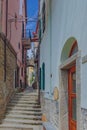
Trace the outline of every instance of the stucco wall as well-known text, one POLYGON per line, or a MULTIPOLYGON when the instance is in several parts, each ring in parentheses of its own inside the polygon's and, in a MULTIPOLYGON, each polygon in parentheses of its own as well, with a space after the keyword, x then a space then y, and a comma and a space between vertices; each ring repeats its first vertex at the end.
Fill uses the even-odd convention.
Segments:
MULTIPOLYGON (((22 18, 26 19, 25 18, 25 0, 21 0, 22 2, 22 11, 20 15, 20 0, 8 0, 8 14, 7 19, 8 17, 7 22, 7 37, 11 44, 17 54, 17 64, 20 69, 19 74, 19 80, 22 80, 23 84, 25 80, 24 78, 25 76, 21 74, 21 70, 23 66, 23 71, 24 69, 24 65, 22 63, 22 18), (17 15, 17 19, 15 23, 15 14, 17 15)), ((2 28, 1 33, 2 31, 5 35, 6 33, 6 14, 7 16, 6 11, 6 0, 2 1, 2 10, 3 8, 2 15, 2 28)), ((25 22, 24 24, 26 24, 25 22)), ((24 75, 24 71, 23 72, 24 75)), ((20 84, 20 81, 19 82, 20 84)))
POLYGON ((83 109, 81 110, 82 114, 81 112, 82 116, 82 121, 81 119, 82 123, 82 130, 87 130, 87 109, 83 109))
MULTIPOLYGON (((51 69, 50 64, 51 66, 50 61, 51 61, 50 58, 50 21, 49 23, 50 19, 50 8, 48 8, 48 15, 49 13, 48 20, 48 26, 46 26, 46 30, 45 31, 43 36, 42 34, 42 41, 40 45, 40 67, 42 67, 42 64, 44 61, 45 65, 45 70, 46 74, 45 83, 46 92, 49 92, 50 94, 51 88, 50 90, 51 82, 50 76, 51 72, 49 71, 51 71, 50 67, 51 69)), ((45 96, 47 97, 51 96, 50 95, 46 93, 45 96)))
MULTIPOLYGON (((14 22, 8 22, 8 39, 10 39, 10 41, 12 45, 12 46, 16 52, 17 54, 17 63, 20 68, 20 72, 19 76, 20 74, 20 79, 23 80, 23 77, 21 75, 22 59, 22 22, 18 22, 19 20, 20 19, 25 16, 24 10, 22 11, 22 15, 19 14, 20 6, 20 0, 14 0, 16 1, 9 0, 8 3, 8 12, 9 16, 8 14, 8 19, 14 18, 15 18, 15 12, 17 16, 18 21, 17 19, 17 21, 16 23, 14 19, 13 20, 14 22), (20 44, 20 49, 19 46, 19 42, 20 44)), ((23 8, 24 6, 24 1, 22 6, 23 8)))
MULTIPOLYGON (((54 87, 57 86, 59 90, 59 109, 60 107, 59 112, 58 118, 59 116, 59 122, 58 127, 60 127, 59 129, 63 130, 68 129, 68 108, 67 104, 68 93, 66 97, 65 96, 68 91, 67 89, 64 93, 61 93, 62 89, 62 87, 61 83, 65 80, 67 81, 65 76, 60 80, 59 74, 60 70, 60 65, 66 62, 63 62, 68 58, 69 50, 71 49, 72 45, 71 41, 73 42, 72 38, 76 40, 77 40, 78 48, 79 53, 80 51, 80 57, 76 58, 76 71, 77 77, 76 75, 77 86, 76 84, 77 90, 77 130, 86 130, 87 128, 87 124, 86 126, 87 120, 86 121, 87 111, 87 104, 86 100, 87 96, 87 85, 86 87, 87 81, 87 71, 86 73, 87 67, 87 46, 86 42, 87 36, 87 30, 86 26, 87 20, 86 16, 87 8, 87 1, 85 0, 59 0, 50 0, 50 2, 47 10, 48 10, 46 29, 42 37, 42 41, 40 45, 40 55, 41 53, 40 62, 40 66, 41 68, 44 61, 45 65, 45 90, 44 97, 46 108, 48 109, 53 104, 48 105, 49 103, 49 99, 53 99, 53 95, 52 95, 54 87), (66 48, 64 51, 65 44, 67 43, 67 39, 70 46, 66 46, 66 48), (71 39, 69 42, 69 38, 71 39), (50 92, 48 93, 45 92, 50 92)), ((65 85, 68 83, 63 83, 64 87, 65 91, 65 85)), ((46 115, 51 115, 49 111, 46 115)))
MULTIPOLYGON (((47 26, 44 34, 42 40, 40 47, 41 48, 40 67, 42 64, 42 62, 45 62, 46 74, 46 80, 45 84, 46 88, 46 91, 52 91, 55 86, 59 87, 59 66, 61 63, 60 61, 61 57, 61 53, 64 45, 68 38, 73 37, 76 39, 78 44, 79 50, 81 50, 81 57, 85 56, 87 54, 87 50, 86 38, 87 30, 86 26, 87 20, 86 16, 87 8, 87 1, 85 0, 83 3, 83 0, 76 0, 78 1, 72 0, 62 0, 64 1, 58 0, 54 0, 56 1, 51 0, 50 2, 51 6, 50 10, 51 14, 49 12, 48 19, 48 26, 47 26), (52 74, 52 78, 51 79, 50 74, 52 74)), ((87 96, 87 94, 85 91, 86 89, 86 85, 85 87, 86 81, 86 80, 84 82, 84 77, 86 78, 86 71, 83 76, 81 78, 82 86, 81 86, 83 90, 81 92, 81 106, 87 108, 87 103, 85 102, 84 101, 87 96), (85 96, 84 95, 85 92, 85 96)), ((87 65, 85 64, 84 66, 82 63, 82 75, 85 68, 83 67, 87 65)), ((50 97, 49 94, 48 97, 50 97)))

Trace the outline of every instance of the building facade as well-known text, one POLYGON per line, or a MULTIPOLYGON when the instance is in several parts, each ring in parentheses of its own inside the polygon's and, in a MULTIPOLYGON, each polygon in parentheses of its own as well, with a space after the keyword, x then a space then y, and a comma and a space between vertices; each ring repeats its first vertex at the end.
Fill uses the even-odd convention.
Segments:
POLYGON ((40 0, 40 11, 39 15, 41 26, 41 32, 40 53, 40 79, 41 97, 41 101, 43 113, 43 118, 45 122, 50 122, 55 129, 60 130, 87 130, 87 101, 86 103, 85 99, 87 96, 87 89, 86 85, 87 71, 86 73, 87 65, 87 61, 86 36, 87 32, 86 23, 87 19, 85 16, 87 9, 87 1, 77 0, 78 1, 72 0, 62 0, 64 1, 58 0, 40 0))
POLYGON ((24 87, 25 81, 25 74, 26 66, 25 62, 26 58, 26 51, 24 47, 23 41, 22 40, 22 36, 26 35, 23 33, 26 25, 26 19, 25 21, 26 13, 26 0, 0 0, 0 119, 2 118, 5 112, 6 106, 9 101, 14 94, 14 90, 16 90, 16 87, 24 87))
POLYGON ((17 78, 16 76, 17 80, 17 86, 20 87, 24 86, 25 82, 25 66, 24 57, 24 53, 27 53, 25 52, 24 51, 24 47, 22 41, 22 39, 25 34, 23 34, 25 29, 26 23, 25 16, 26 18, 26 0, 14 0, 16 1, 10 0, 2 0, 0 1, 2 6, 1 11, 1 21, 0 19, 1 23, 1 32, 3 32, 6 36, 8 40, 9 40, 11 45, 15 51, 17 55, 17 68, 16 73, 15 71, 17 78))

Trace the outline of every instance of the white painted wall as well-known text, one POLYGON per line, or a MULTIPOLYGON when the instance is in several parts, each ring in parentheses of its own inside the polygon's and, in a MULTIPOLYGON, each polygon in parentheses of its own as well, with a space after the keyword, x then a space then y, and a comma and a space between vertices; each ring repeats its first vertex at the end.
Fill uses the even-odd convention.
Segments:
MULTIPOLYGON (((87 0, 50 0, 51 6, 51 16, 49 12, 47 23, 48 22, 40 47, 41 49, 40 54, 41 52, 40 65, 41 66, 43 61, 44 63, 45 61, 46 71, 46 83, 45 81, 46 91, 48 91, 53 90, 55 86, 59 87, 59 74, 58 69, 60 64, 61 64, 60 60, 61 56, 61 52, 65 43, 69 37, 75 37, 77 40, 79 48, 80 51, 81 49, 81 55, 82 57, 86 55, 87 55, 87 0), (50 76, 51 72, 52 74, 52 79, 50 76)), ((86 97, 87 97, 87 82, 86 77, 87 79, 87 74, 85 70, 87 70, 87 64, 83 65, 82 63, 82 76, 81 83, 82 81, 81 101, 81 106, 87 108, 87 102, 84 102, 86 97)), ((48 96, 49 98, 49 95, 48 96)))
POLYGON ((86 63, 82 65, 82 77, 81 75, 82 79, 81 90, 81 104, 82 108, 83 108, 87 109, 87 63, 86 63))

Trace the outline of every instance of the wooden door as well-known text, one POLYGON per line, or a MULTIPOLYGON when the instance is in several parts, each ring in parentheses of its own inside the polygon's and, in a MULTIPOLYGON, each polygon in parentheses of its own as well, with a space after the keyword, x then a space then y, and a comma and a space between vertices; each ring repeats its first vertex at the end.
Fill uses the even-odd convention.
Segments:
POLYGON ((69 77, 68 81, 69 79, 68 90, 68 100, 69 98, 68 103, 69 107, 68 105, 69 111, 69 130, 76 130, 77 128, 76 129, 77 125, 77 121, 75 120, 77 120, 76 113, 76 67, 75 66, 73 67, 69 70, 69 77))

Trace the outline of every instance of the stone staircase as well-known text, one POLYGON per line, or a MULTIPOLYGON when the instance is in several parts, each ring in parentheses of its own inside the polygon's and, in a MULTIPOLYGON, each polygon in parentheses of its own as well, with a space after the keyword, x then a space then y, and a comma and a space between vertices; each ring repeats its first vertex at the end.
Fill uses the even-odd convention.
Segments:
POLYGON ((7 107, 6 113, 4 117, 3 118, 3 119, 0 124, 0 130, 42 130, 42 124, 41 117, 42 115, 41 110, 41 106, 37 104, 39 103, 37 101, 38 97, 37 93, 34 92, 30 93, 23 92, 21 93, 16 93, 15 97, 11 100, 7 107))

